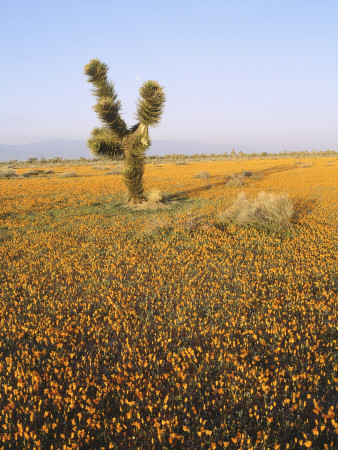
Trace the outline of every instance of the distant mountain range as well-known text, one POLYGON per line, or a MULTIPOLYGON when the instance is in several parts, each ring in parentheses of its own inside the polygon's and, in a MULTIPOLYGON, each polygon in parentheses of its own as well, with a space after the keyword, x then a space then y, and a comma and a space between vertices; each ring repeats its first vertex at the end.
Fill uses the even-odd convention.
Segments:
POLYGON ((86 142, 81 140, 50 140, 46 141, 38 142, 28 144, 16 145, 12 145, 0 144, 0 161, 19 160, 24 161, 32 157, 49 159, 55 157, 61 157, 64 159, 77 159, 81 157, 91 158, 92 157, 90 152, 86 146, 86 142))
MULTIPOLYGON (((92 155, 86 145, 86 141, 82 140, 49 140, 47 141, 37 142, 29 144, 17 145, 12 145, 0 144, 0 161, 20 160, 24 161, 32 157, 49 159, 55 157, 61 157, 64 159, 78 159, 81 157, 92 158, 92 155)), ((147 154, 152 155, 180 154, 185 155, 200 154, 204 153, 209 154, 213 153, 218 154, 232 151, 232 147, 224 144, 205 143, 188 141, 154 140, 147 154)), ((257 149, 243 147, 235 151, 241 150, 246 153, 257 152, 257 149)))

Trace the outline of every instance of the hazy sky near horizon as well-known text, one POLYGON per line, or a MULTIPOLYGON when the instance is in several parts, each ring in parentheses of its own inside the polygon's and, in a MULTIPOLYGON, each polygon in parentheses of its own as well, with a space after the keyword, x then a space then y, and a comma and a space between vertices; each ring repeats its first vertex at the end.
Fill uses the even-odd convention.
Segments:
POLYGON ((139 87, 148 79, 158 80, 165 89, 167 100, 161 124, 151 131, 151 139, 199 141, 225 144, 224 150, 252 148, 257 151, 310 150, 338 150, 338 0, 332 0, 109 0, 60 0, 53 2, 42 0, 0 0, 2 23, 0 28, 1 72, 0 144, 21 144, 50 139, 87 139, 92 128, 100 124, 92 107, 95 101, 82 68, 91 58, 98 58, 110 67, 109 78, 114 80, 117 93, 123 105, 124 120, 133 126, 139 87))

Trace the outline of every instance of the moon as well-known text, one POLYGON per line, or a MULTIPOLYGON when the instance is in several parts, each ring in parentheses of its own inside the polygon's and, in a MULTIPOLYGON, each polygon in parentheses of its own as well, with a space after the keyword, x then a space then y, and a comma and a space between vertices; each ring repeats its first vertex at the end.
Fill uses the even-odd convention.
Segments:
POLYGON ((140 77, 138 74, 136 77, 136 81, 139 81, 140 77))

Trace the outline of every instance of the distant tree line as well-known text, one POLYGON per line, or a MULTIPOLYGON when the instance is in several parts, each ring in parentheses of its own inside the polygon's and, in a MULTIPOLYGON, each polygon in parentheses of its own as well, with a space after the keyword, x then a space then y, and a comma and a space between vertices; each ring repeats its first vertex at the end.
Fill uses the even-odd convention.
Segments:
POLYGON ((197 153, 192 155, 178 154, 167 154, 163 156, 148 156, 147 159, 167 159, 172 160, 195 159, 199 159, 203 158, 210 159, 242 159, 265 158, 275 158, 298 157, 328 156, 334 156, 338 154, 335 150, 318 151, 314 149, 313 151, 293 151, 289 152, 285 151, 277 153, 270 153, 266 152, 256 153, 245 153, 241 151, 237 152, 233 149, 230 153, 224 152, 226 153, 217 154, 213 153, 209 154, 204 153, 200 154, 197 153))
MULTIPOLYGON (((191 155, 180 154, 150 155, 146 156, 146 161, 151 162, 155 160, 167 161, 181 161, 189 159, 217 159, 221 160, 267 158, 285 158, 292 157, 297 158, 338 156, 338 152, 333 150, 320 151, 315 150, 311 151, 293 151, 289 152, 285 151, 277 153, 269 153, 265 152, 257 153, 246 153, 239 151, 238 153, 233 150, 232 152, 228 153, 217 154, 213 153, 209 154, 204 153, 199 155, 198 153, 191 155)), ((0 162, 0 165, 43 165, 53 165, 55 164, 64 165, 68 163, 89 164, 100 161, 109 163, 110 162, 123 161, 123 156, 117 156, 113 158, 99 157, 88 158, 82 157, 76 160, 66 159, 56 156, 50 159, 31 157, 26 161, 12 160, 5 162, 0 162)))

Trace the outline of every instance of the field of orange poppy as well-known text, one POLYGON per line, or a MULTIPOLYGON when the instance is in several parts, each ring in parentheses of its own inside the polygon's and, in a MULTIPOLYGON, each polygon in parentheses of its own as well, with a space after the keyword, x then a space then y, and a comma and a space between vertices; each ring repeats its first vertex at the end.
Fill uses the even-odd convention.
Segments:
POLYGON ((257 449, 334 448, 337 441, 337 334, 337 157, 310 157, 299 161, 293 158, 222 161, 190 161, 186 164, 147 164, 144 177, 146 191, 157 189, 164 193, 167 207, 142 210, 124 208, 122 175, 86 166, 53 167, 52 174, 0 180, 0 448, 49 449, 200 448, 257 449), (243 190, 250 199, 262 191, 287 194, 293 202, 295 213, 287 230, 219 222, 219 216, 243 190), (245 171, 253 175, 237 183, 228 183, 228 176, 245 171), (73 176, 59 177, 63 172, 72 172, 73 176))

